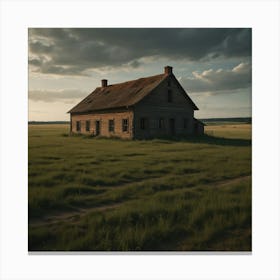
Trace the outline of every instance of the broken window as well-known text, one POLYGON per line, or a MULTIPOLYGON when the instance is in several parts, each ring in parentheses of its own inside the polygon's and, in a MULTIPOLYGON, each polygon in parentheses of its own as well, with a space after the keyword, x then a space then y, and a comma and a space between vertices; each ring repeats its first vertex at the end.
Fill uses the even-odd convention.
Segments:
POLYGON ((143 129, 147 129, 148 125, 148 119, 146 118, 141 118, 140 121, 140 128, 143 129))
POLYGON ((81 122, 80 121, 76 121, 76 131, 80 131, 81 129, 81 122))
POLYGON ((128 132, 128 119, 122 119, 122 131, 124 132, 128 132))
POLYGON ((86 123, 86 131, 90 131, 90 120, 87 120, 86 123))
POLYGON ((108 128, 109 132, 114 132, 114 120, 109 120, 108 128))

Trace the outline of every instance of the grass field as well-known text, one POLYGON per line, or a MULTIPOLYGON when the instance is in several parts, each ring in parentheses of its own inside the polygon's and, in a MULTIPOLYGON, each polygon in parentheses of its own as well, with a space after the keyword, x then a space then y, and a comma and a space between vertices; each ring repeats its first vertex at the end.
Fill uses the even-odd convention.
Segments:
POLYGON ((182 251, 251 251, 251 125, 232 125, 206 126, 207 135, 196 138, 166 140, 162 139, 135 141, 112 139, 98 139, 82 136, 68 136, 68 125, 29 125, 28 196, 29 222, 29 251, 51 250, 94 251, 156 251, 161 250, 182 251))

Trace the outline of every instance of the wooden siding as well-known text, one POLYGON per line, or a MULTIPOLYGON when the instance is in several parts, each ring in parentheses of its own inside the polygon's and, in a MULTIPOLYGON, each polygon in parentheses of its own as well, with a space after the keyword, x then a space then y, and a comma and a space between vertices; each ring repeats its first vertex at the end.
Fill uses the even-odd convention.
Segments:
POLYGON ((185 96, 185 94, 178 85, 173 76, 170 76, 169 79, 164 80, 154 91, 135 106, 134 116, 135 138, 147 138, 172 135, 188 135, 194 133, 194 111, 192 106, 185 96), (140 126, 142 118, 146 119, 147 127, 144 129, 140 126), (168 102, 168 90, 171 90, 172 96, 172 102, 168 102), (161 118, 163 121, 163 127, 158 126, 161 118), (172 123, 174 123, 174 129, 172 129, 172 123))
POLYGON ((197 120, 195 120, 194 130, 194 134, 199 135, 203 135, 204 133, 204 124, 201 122, 197 120))
POLYGON ((71 114, 71 133, 78 133, 92 135, 96 135, 96 121, 100 121, 100 136, 109 137, 118 137, 130 139, 133 138, 133 110, 125 110, 127 111, 113 112, 103 113, 81 114, 71 114), (128 119, 128 132, 122 132, 122 119, 128 119), (114 132, 109 132, 109 120, 114 120, 114 132), (80 120, 81 126, 81 130, 79 131, 76 130, 76 122, 80 120), (86 121, 90 121, 90 130, 86 132, 86 121))

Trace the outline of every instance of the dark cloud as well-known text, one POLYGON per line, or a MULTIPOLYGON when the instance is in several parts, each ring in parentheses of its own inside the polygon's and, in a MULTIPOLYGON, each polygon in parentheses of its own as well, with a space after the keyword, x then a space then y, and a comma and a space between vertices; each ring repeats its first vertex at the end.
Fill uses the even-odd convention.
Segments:
POLYGON ((66 103, 73 102, 73 100, 78 99, 84 98, 88 93, 80 90, 74 89, 67 89, 63 90, 30 90, 29 93, 29 99, 34 101, 53 102, 59 101, 62 102, 66 103))
POLYGON ((178 60, 196 60, 211 59, 219 57, 247 57, 251 56, 251 29, 246 29, 238 28, 234 29, 226 28, 199 28, 195 29, 179 28, 141 28, 79 29, 39 29, 29 29, 29 50, 32 57, 31 63, 36 66, 35 70, 44 73, 76 75, 85 75, 87 70, 92 68, 109 67, 113 67, 125 65, 132 67, 139 67, 141 58, 150 57, 163 57, 178 60))
POLYGON ((29 62, 29 65, 37 66, 41 66, 43 63, 41 59, 35 58, 30 58, 28 62, 29 62))
POLYGON ((140 63, 136 60, 134 62, 133 60, 130 64, 129 62, 129 66, 134 67, 132 68, 137 68, 142 64, 140 63))
POLYGON ((234 91, 239 89, 243 89, 251 87, 251 65, 248 63, 241 63, 232 69, 228 70, 219 69, 215 71, 211 69, 203 71, 202 73, 194 72, 192 77, 184 77, 180 79, 180 81, 186 90, 192 93, 197 92, 201 92, 222 93, 230 91, 234 91))
POLYGON ((39 41, 31 41, 29 44, 30 51, 33 53, 41 53, 46 54, 50 53, 54 51, 54 46, 52 45, 47 45, 39 41))

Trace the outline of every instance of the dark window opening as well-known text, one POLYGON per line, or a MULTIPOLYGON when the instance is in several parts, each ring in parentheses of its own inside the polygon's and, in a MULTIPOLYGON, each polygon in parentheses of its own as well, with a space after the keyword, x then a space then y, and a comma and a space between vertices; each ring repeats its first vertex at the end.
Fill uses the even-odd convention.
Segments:
POLYGON ((172 91, 170 90, 168 90, 168 101, 170 104, 173 100, 172 91))
POLYGON ((128 119, 123 119, 122 122, 122 131, 124 132, 128 132, 128 119))
POLYGON ((161 118, 159 120, 159 127, 160 129, 164 128, 164 120, 165 119, 161 118))
POLYGON ((109 132, 114 132, 114 120, 109 120, 109 127, 108 128, 109 132))
POLYGON ((140 128, 143 129, 147 129, 148 125, 148 119, 146 118, 141 118, 140 121, 140 128))
POLYGON ((100 133, 100 120, 96 120, 95 123, 95 134, 97 137, 100 133))
POLYGON ((86 122, 86 131, 90 131, 90 121, 88 119, 86 122))
POLYGON ((76 131, 80 131, 81 129, 81 125, 80 121, 76 121, 76 131))
POLYGON ((167 83, 168 85, 169 88, 171 85, 171 81, 169 79, 167 83))

